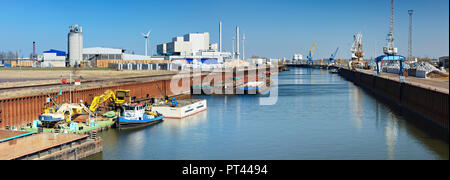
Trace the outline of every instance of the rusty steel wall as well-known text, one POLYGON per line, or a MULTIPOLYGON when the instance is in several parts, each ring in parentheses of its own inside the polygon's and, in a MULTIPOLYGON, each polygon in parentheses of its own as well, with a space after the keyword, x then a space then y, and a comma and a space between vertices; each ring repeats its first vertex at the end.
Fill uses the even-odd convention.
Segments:
POLYGON ((341 76, 359 86, 363 87, 372 92, 384 98, 420 115, 448 131, 449 129, 449 111, 448 113, 449 105, 449 95, 447 94, 423 88, 408 84, 395 81, 372 75, 349 70, 345 69, 341 69, 339 73, 341 76))
MULTIPOLYGON (((20 97, 16 98, 0 99, 0 129, 4 129, 6 126, 13 127, 11 126, 22 127, 34 120, 36 120, 46 106, 51 105, 46 103, 48 95, 33 95, 35 96, 20 97)), ((126 90, 130 90, 130 97, 143 98, 149 97, 158 98, 163 98, 165 95, 170 96, 174 96, 170 89, 170 80, 157 80, 159 81, 146 82, 129 84, 114 86, 108 86, 89 89, 72 91, 72 102, 77 104, 81 100, 90 104, 95 96, 98 96, 102 94, 107 90, 116 90, 121 89, 126 90)), ((55 100, 58 104, 70 102, 70 91, 65 91, 56 99, 58 92, 49 93, 55 100)), ((184 90, 190 92, 190 87, 184 90)))

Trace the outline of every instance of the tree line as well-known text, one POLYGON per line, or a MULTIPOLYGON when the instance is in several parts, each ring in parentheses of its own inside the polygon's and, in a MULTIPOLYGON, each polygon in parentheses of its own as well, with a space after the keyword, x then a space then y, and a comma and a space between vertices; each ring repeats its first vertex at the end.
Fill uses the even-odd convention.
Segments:
POLYGON ((0 59, 5 60, 10 60, 17 59, 17 53, 15 53, 11 51, 0 51, 0 59))

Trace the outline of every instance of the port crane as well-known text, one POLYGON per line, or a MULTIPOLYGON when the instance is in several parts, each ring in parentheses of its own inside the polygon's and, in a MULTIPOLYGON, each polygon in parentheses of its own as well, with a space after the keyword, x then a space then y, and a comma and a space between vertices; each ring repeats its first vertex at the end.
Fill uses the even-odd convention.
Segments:
POLYGON ((313 59, 313 55, 315 51, 317 51, 318 48, 315 42, 313 42, 313 44, 311 48, 309 50, 307 58, 308 59, 307 62, 308 65, 314 65, 313 59))
POLYGON ((390 23, 389 32, 387 40, 388 41, 387 46, 383 47, 383 49, 384 55, 380 56, 375 59, 376 63, 377 70, 377 74, 381 73, 383 63, 386 61, 399 61, 400 67, 399 75, 400 74, 401 75, 404 73, 405 69, 406 58, 397 54, 398 50, 394 45, 394 34, 393 36, 394 28, 394 0, 391 0, 391 10, 390 23))
POLYGON ((337 62, 335 58, 335 57, 337 54, 339 50, 339 46, 332 55, 331 53, 331 56, 328 61, 328 65, 337 64, 337 62))

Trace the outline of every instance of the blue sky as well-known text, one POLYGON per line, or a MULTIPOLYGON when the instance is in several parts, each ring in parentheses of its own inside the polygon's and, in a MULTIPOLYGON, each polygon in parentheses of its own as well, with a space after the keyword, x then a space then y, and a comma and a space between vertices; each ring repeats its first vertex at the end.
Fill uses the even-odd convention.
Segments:
MULTIPOLYGON (((75 1, 63 0, 0 0, 0 51, 19 51, 26 57, 32 52, 32 41, 37 41, 37 51, 41 52, 52 48, 66 51, 68 27, 73 24, 83 25, 85 47, 93 47, 97 46, 123 48, 140 54, 144 53, 144 40, 140 33, 152 28, 151 43, 152 53, 156 52, 156 44, 167 42, 173 37, 192 32, 210 32, 212 42, 218 42, 218 21, 223 21, 223 45, 225 50, 230 50, 235 26, 239 26, 246 35, 246 56, 254 55, 277 58, 284 57, 291 58, 294 53, 306 54, 312 43, 316 42, 319 49, 316 57, 327 58, 336 48, 341 47, 338 57, 349 58, 353 35, 359 32, 363 33, 364 49, 369 59, 375 55, 381 55, 388 31, 390 9, 390 0, 242 0, 166 0, 162 1, 146 0, 109 1, 105 0, 79 0, 75 1)), ((399 53, 406 56, 408 45, 408 9, 414 9, 414 55, 437 57, 449 54, 449 0, 396 0, 395 19, 395 44, 399 49, 399 53)))

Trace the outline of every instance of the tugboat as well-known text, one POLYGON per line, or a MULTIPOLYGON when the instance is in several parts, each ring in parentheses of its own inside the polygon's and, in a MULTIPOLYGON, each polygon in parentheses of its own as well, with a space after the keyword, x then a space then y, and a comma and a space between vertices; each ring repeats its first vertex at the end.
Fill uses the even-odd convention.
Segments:
POLYGON ((162 122, 164 117, 163 115, 157 112, 154 112, 147 110, 148 108, 142 104, 124 104, 123 107, 123 111, 120 116, 118 122, 118 128, 121 129, 131 128, 138 127, 143 127, 153 125, 162 122))

